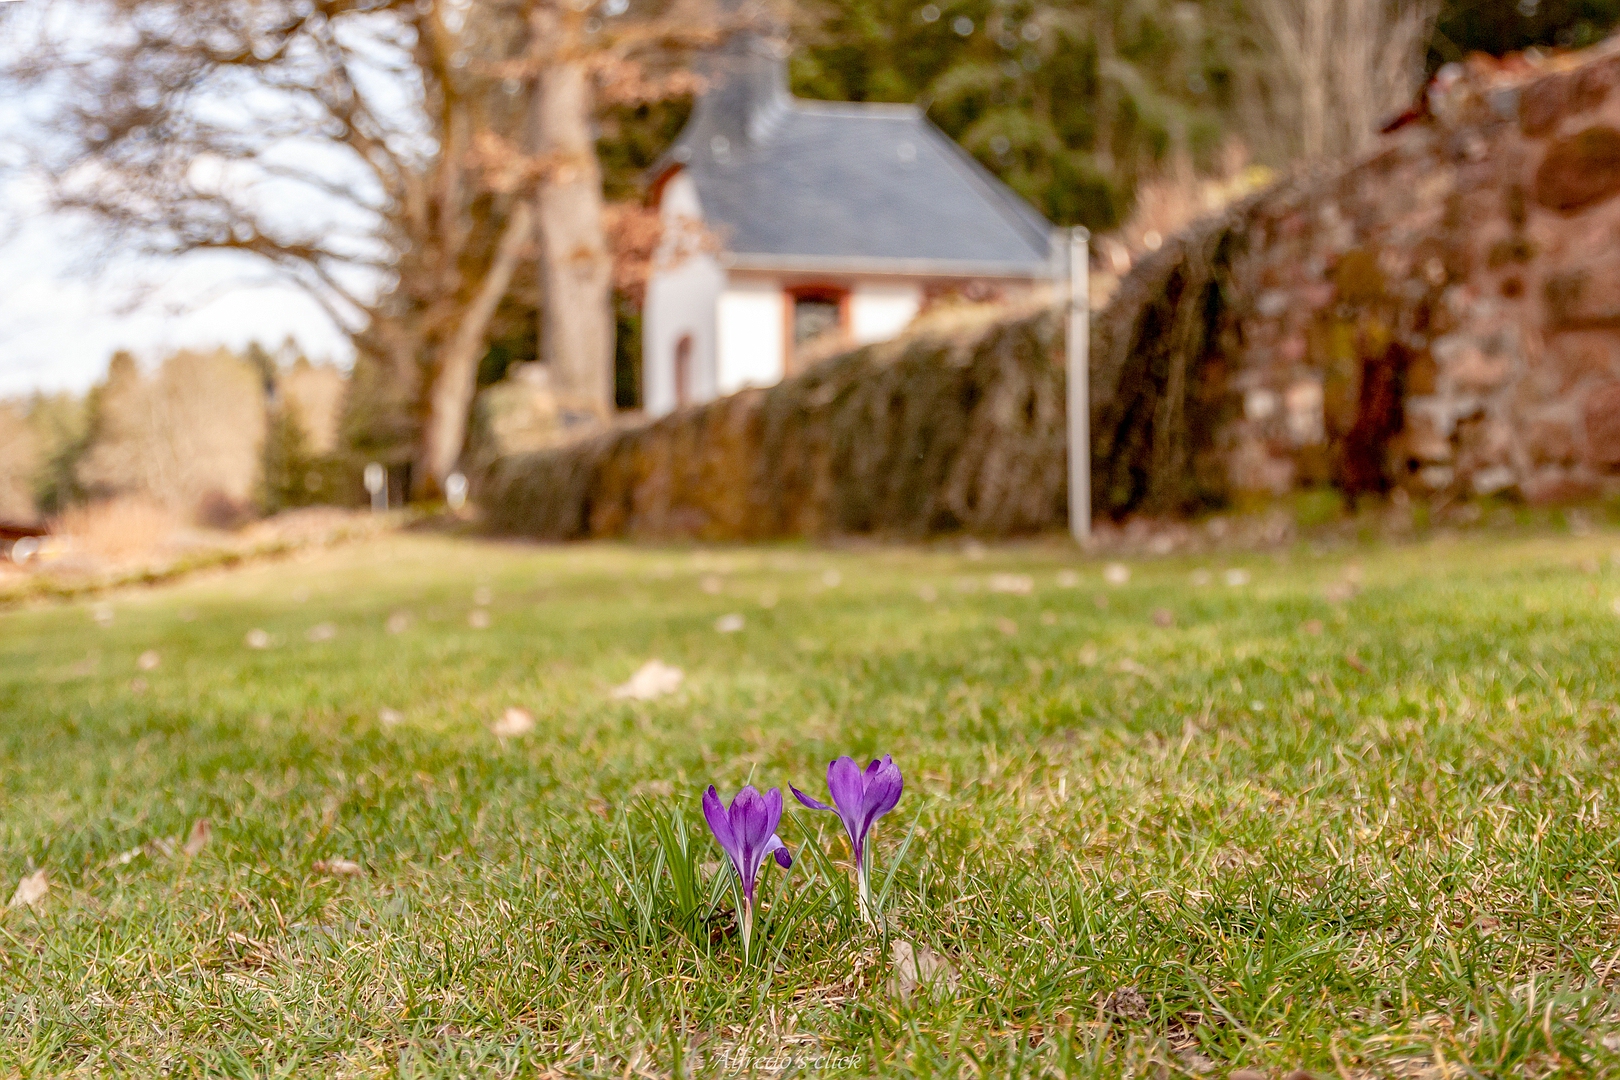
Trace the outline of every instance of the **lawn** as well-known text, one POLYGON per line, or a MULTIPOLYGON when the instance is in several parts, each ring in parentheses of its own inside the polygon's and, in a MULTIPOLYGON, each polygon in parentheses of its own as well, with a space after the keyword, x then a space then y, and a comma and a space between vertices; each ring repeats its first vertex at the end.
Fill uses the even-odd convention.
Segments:
POLYGON ((1129 579, 1061 547, 651 549, 506 545, 428 535, 395 536, 142 591, 0 613, 0 895, 40 870, 49 891, 0 912, 0 1074, 343 1075, 1225 1075, 1235 1068, 1323 1077, 1585 1075, 1620 1069, 1620 534, 1549 534, 1128 561, 1129 579), (874 831, 878 927, 857 915, 839 821, 790 802, 779 832, 798 861, 766 872, 753 956, 743 957, 728 874, 698 808, 704 787, 795 786, 824 799, 829 758, 894 755, 906 792, 874 831), (653 701, 619 700, 612 691, 652 657, 685 670, 679 690, 653 701), (893 963, 897 947, 937 973, 920 984, 893 963))

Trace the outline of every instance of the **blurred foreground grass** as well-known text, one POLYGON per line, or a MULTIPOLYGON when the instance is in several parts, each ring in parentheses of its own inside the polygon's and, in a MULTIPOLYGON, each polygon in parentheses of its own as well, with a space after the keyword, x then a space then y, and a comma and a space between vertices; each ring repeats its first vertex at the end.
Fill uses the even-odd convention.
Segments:
POLYGON ((50 889, 38 904, 0 911, 0 1073, 754 1075, 1149 1075, 1305 1068, 1318 1075, 1586 1075, 1620 1068, 1620 536, 1608 534, 1133 562, 1128 583, 1056 546, 957 551, 535 547, 405 536, 107 599, 0 613, 0 887, 43 869, 50 889), (703 786, 796 785, 822 795, 827 759, 894 753, 908 791, 876 831, 891 941, 858 926, 836 866, 848 855, 830 817, 790 809, 781 832, 800 862, 766 878, 770 905, 804 915, 754 966, 741 963, 725 900, 696 934, 638 906, 613 869, 648 880, 657 810, 681 811, 709 874, 718 856, 696 810, 703 786), (896 939, 944 959, 956 977, 901 999, 888 963, 896 939), (615 701, 610 690, 655 656, 687 672, 679 692, 652 702, 615 701), (534 731, 503 741, 489 730, 513 706, 533 714, 534 731), (199 817, 212 831, 196 855, 182 849, 199 817))

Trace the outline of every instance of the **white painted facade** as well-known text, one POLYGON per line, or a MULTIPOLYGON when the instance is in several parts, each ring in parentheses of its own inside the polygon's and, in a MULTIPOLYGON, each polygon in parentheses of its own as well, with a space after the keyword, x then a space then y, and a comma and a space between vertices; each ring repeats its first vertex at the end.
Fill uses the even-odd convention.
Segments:
POLYGON ((923 299, 922 286, 916 283, 888 283, 880 282, 855 282, 850 294, 849 334, 853 344, 858 346, 892 339, 902 333, 920 311, 923 299))
POLYGON ((718 395, 726 395, 750 386, 770 386, 780 381, 785 373, 787 298, 779 282, 768 279, 738 279, 732 278, 719 296, 717 309, 718 335, 718 395))
POLYGON ((702 220, 696 188, 687 175, 680 172, 666 184, 659 205, 667 237, 673 238, 658 255, 659 264, 649 279, 643 310, 643 405, 649 415, 660 416, 673 411, 678 403, 675 373, 677 351, 683 338, 691 338, 687 401, 706 401, 720 395, 717 365, 717 309, 727 276, 714 255, 703 252, 683 256, 671 249, 702 220))
POLYGON ((747 388, 775 385, 792 369, 793 304, 797 289, 836 293, 841 297, 843 332, 852 348, 892 339, 901 334, 923 308, 926 279, 858 272, 770 273, 728 269, 716 255, 703 251, 682 255, 677 246, 701 234, 702 210, 696 186, 684 170, 678 170, 664 184, 658 200, 668 239, 649 281, 643 311, 643 406, 653 418, 671 413, 682 403, 697 404, 747 388), (677 357, 687 339, 686 393, 677 393, 677 357))

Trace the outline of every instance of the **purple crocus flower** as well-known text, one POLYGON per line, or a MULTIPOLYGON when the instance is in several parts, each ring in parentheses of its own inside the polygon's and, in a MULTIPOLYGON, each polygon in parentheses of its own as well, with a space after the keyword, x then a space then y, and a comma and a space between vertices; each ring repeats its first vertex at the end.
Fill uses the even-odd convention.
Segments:
POLYGON ((866 839, 875 821, 895 807, 903 791, 903 777, 889 754, 879 760, 873 760, 864 771, 847 755, 829 763, 826 780, 834 805, 827 805, 790 786, 800 803, 811 809, 834 811, 840 816, 850 839, 857 874, 858 896, 862 914, 870 921, 873 917, 867 860, 866 839))
POLYGON ((730 859, 743 887, 743 910, 742 927, 745 957, 748 953, 753 921, 757 880, 767 857, 773 856, 783 869, 791 868, 792 855, 775 832, 782 815, 783 801, 779 789, 772 788, 763 796, 750 785, 742 788, 734 798, 728 810, 722 802, 715 788, 712 784, 702 796, 702 808, 709 828, 730 859))

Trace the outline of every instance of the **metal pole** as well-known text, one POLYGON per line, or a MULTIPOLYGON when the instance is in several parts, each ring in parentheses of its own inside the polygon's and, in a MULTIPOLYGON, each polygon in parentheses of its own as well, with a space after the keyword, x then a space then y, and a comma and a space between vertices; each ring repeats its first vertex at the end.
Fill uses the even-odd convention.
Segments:
POLYGON ((1087 544, 1091 529, 1091 468, 1089 410, 1089 231, 1082 227, 1076 227, 1070 231, 1068 276, 1069 284, 1067 332, 1067 389, 1069 510, 1071 534, 1078 543, 1087 544))

